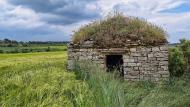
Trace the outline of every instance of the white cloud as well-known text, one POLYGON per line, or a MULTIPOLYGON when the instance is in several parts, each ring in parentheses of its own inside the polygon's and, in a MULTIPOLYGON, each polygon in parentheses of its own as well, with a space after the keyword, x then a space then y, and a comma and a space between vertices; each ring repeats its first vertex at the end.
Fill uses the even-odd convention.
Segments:
POLYGON ((2 0, 1 0, 0 5, 0 22, 1 26, 9 26, 13 27, 13 26, 17 27, 26 28, 32 28, 41 26, 46 23, 42 22, 44 21, 41 21, 37 13, 36 14, 33 10, 26 8, 25 8, 21 6, 15 6, 10 4, 4 0, 3 1, 3 3, 2 0))
POLYGON ((6 4, 6 0, 0 0, 0 5, 5 4, 6 4))
POLYGON ((98 0, 97 3, 99 7, 100 7, 102 11, 101 12, 103 16, 107 15, 109 12, 113 11, 113 7, 118 4, 127 4, 128 2, 128 0, 98 0))
MULTIPOLYGON (((86 9, 90 12, 94 12, 98 11, 103 16, 107 15, 107 14, 115 9, 123 12, 127 15, 133 16, 137 16, 142 18, 146 18, 149 21, 157 24, 161 26, 167 30, 170 36, 170 41, 175 42, 180 38, 183 37, 190 38, 190 29, 189 31, 190 25, 190 12, 177 13, 161 12, 166 10, 175 8, 183 4, 190 4, 190 0, 134 0, 98 0, 95 2, 90 2, 84 5, 86 9), (177 36, 179 35, 183 35, 181 37, 177 36)), ((64 15, 61 17, 60 16, 53 14, 47 13, 43 13, 43 11, 37 12, 31 9, 22 6, 10 4, 7 0, 0 0, 0 28, 4 26, 7 27, 14 27, 22 29, 30 29, 42 27, 48 28, 46 29, 49 30, 55 31, 55 34, 60 35, 66 35, 67 37, 72 34, 72 31, 76 31, 82 25, 86 24, 90 22, 89 19, 78 21, 77 22, 65 25, 60 25, 62 24, 56 25, 55 23, 51 23, 47 22, 51 20, 59 21, 62 18, 64 21, 64 15)), ((60 9, 64 8, 69 12, 73 5, 77 7, 78 5, 76 0, 75 4, 71 4, 66 7, 60 7, 60 9)), ((51 0, 49 1, 55 5, 56 5, 64 1, 56 0, 51 0)), ((92 14, 94 13, 90 13, 88 14, 92 14)))
MULTIPOLYGON (((150 0, 128 0, 124 1, 114 0, 116 1, 111 3, 110 7, 108 8, 103 8, 106 10, 112 9, 115 6, 116 9, 123 12, 127 15, 132 16, 136 16, 147 19, 149 21, 161 26, 168 31, 169 35, 170 36, 169 41, 176 42, 180 37, 176 35, 184 35, 182 36, 190 39, 190 29, 189 31, 190 23, 190 12, 173 13, 165 12, 161 12, 166 10, 175 8, 183 4, 187 4, 188 2, 190 5, 190 1, 188 0, 150 0), (116 2, 117 1, 117 4, 116 2)), ((106 3, 103 3, 103 5, 106 6, 106 3)), ((102 0, 101 2, 103 2, 102 0)))

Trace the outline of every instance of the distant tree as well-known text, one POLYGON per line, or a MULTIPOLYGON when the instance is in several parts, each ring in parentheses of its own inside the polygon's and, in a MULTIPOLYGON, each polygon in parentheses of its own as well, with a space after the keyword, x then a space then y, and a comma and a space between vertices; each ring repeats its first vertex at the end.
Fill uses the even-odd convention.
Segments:
POLYGON ((6 38, 4 40, 5 43, 11 43, 11 40, 10 40, 6 38))
POLYGON ((51 48, 49 46, 46 50, 47 52, 51 51, 51 48))

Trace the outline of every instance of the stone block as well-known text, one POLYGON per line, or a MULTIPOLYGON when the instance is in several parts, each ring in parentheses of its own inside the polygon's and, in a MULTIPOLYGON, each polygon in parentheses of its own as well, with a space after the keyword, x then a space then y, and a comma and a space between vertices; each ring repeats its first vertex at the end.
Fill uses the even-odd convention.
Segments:
POLYGON ((124 75, 124 78, 129 79, 135 79, 139 78, 138 74, 137 76, 128 75, 124 75))
POLYGON ((137 66, 137 64, 135 63, 127 63, 127 66, 132 66, 130 67, 137 66))
POLYGON ((166 78, 170 77, 168 76, 170 75, 161 75, 161 77, 166 78))
POLYGON ((161 61, 160 60, 159 65, 168 65, 168 61, 161 61))
POLYGON ((144 70, 143 72, 144 68, 145 67, 139 67, 140 73, 143 74, 144 70))
POLYGON ((162 69, 166 71, 167 69, 168 71, 168 66, 161 66, 162 69))
POLYGON ((148 60, 151 64, 157 61, 158 60, 154 57, 148 57, 148 60))
POLYGON ((161 76, 161 74, 154 74, 153 77, 156 78, 160 78, 161 76))
POLYGON ((168 61, 168 57, 164 57, 162 58, 157 58, 158 61, 168 61))
POLYGON ((145 47, 141 47, 139 50, 140 52, 144 52, 147 51, 145 47))
POLYGON ((129 56, 127 55, 123 55, 123 59, 129 59, 129 56))
POLYGON ((134 61, 134 62, 138 62, 138 57, 133 57, 134 61))
POLYGON ((159 74, 164 75, 169 75, 169 71, 158 71, 159 74))
POLYGON ((124 59, 124 62, 135 62, 135 60, 131 58, 127 59, 124 59))
POLYGON ((147 48, 147 51, 145 52, 151 52, 152 51, 151 48, 147 48))
POLYGON ((146 57, 148 56, 147 53, 143 52, 142 51, 141 56, 146 57))
POLYGON ((129 68, 124 68, 124 72, 127 74, 129 73, 127 72, 135 71, 133 69, 129 68))
POLYGON ((156 57, 161 57, 162 58, 166 56, 162 53, 158 52, 153 55, 156 57))
POLYGON ((148 57, 151 58, 153 57, 153 54, 148 54, 148 57))
POLYGON ((135 48, 130 48, 130 52, 136 52, 138 50, 135 48))
POLYGON ((152 69, 151 67, 145 67, 144 70, 149 71, 153 70, 152 69))
POLYGON ((145 61, 149 58, 145 57, 138 57, 138 60, 143 61, 145 61))
POLYGON ((140 75, 139 74, 139 72, 137 71, 131 71, 127 73, 127 75, 134 76, 140 75))
POLYGON ((159 47, 153 47, 152 50, 153 52, 157 52, 160 51, 159 47))
POLYGON ((136 63, 137 66, 141 66, 143 64, 141 63, 136 63))
POLYGON ((92 58, 92 56, 86 56, 88 57, 86 58, 91 60, 92 58))
POLYGON ((134 67, 133 69, 136 71, 140 70, 139 69, 139 67, 134 67))
POLYGON ((131 53, 131 56, 141 56, 141 53, 131 53))
POLYGON ((160 46, 160 50, 163 51, 168 51, 168 47, 166 46, 160 46))

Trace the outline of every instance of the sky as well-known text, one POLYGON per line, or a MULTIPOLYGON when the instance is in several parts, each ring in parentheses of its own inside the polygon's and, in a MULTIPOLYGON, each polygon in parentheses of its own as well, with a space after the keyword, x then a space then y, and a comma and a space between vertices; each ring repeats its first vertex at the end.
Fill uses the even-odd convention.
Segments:
POLYGON ((184 38, 190 39, 190 0, 0 0, 0 39, 6 38, 21 41, 70 41, 72 36, 73 32, 78 30, 82 26, 87 24, 95 20, 101 19, 110 13, 110 12, 117 11, 124 13, 127 16, 133 16, 142 18, 146 19, 150 22, 162 27, 167 31, 168 35, 168 42, 175 43, 179 41, 179 39, 184 38))

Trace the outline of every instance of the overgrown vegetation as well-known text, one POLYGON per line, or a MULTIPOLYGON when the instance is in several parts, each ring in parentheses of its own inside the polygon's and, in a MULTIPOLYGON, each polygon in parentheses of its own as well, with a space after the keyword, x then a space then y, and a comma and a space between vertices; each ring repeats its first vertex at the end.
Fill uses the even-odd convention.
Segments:
MULTIPOLYGON (((87 104, 88 106, 95 107, 189 107, 190 105, 190 101, 189 103, 190 97, 189 93, 190 91, 190 87, 189 82, 188 84, 189 79, 178 78, 172 78, 168 81, 162 81, 162 82, 158 84, 150 82, 151 81, 133 82, 123 81, 114 74, 112 73, 107 73, 103 70, 98 67, 98 65, 93 64, 87 61, 88 62, 82 62, 75 64, 77 65, 75 71, 75 73, 78 78, 78 79, 82 80, 87 83, 88 87, 91 92, 92 96, 90 96, 90 99, 92 99, 92 105, 87 104)), ((90 101, 87 99, 83 99, 85 102, 85 100, 90 101)))
MULTIPOLYGON (((66 72, 65 63, 66 65, 66 56, 67 58, 66 52, 44 52, 42 53, 38 53, 16 54, 1 54, 0 57, 0 106, 3 107, 56 107, 73 107, 73 100, 69 99, 73 96, 69 93, 71 92, 76 93, 74 97, 80 100, 82 93, 84 97, 88 97, 88 90, 90 92, 86 86, 80 81, 75 79, 74 73, 66 72), (86 89, 87 91, 82 92, 86 89)), ((79 105, 79 102, 76 103, 79 105)))
POLYGON ((140 82, 132 82, 123 81, 112 73, 107 73, 101 69, 97 65, 89 63, 82 63, 76 66, 75 73, 66 71, 66 64, 67 56, 66 52, 44 52, 40 53, 34 53, 4 54, 0 54, 0 107, 33 107, 37 106, 54 107, 52 106, 61 107, 154 107, 190 107, 190 93, 189 95, 190 89, 189 79, 179 78, 174 78, 169 81, 164 81, 159 84, 152 83, 148 81, 140 82))
POLYGON ((92 106, 91 104, 86 106, 87 107, 91 106, 92 107, 125 107, 125 101, 124 88, 124 84, 120 79, 122 78, 117 78, 119 77, 113 74, 109 73, 108 73, 97 65, 98 64, 91 63, 87 61, 82 61, 84 62, 78 62, 75 67, 75 73, 78 79, 82 80, 87 83, 92 94, 91 98, 92 100, 92 106))
POLYGON ((174 77, 179 77, 185 75, 183 74, 188 75, 190 74, 190 40, 182 39, 180 40, 180 44, 175 47, 170 48, 169 53, 170 51, 169 56, 169 65, 170 75, 174 77))
POLYGON ((88 25, 81 27, 78 31, 74 33, 73 38, 73 40, 72 40, 74 44, 80 44, 89 39, 94 41, 95 42, 94 44, 95 46, 104 47, 116 47, 125 46, 125 44, 129 42, 129 39, 133 41, 141 44, 152 45, 162 44, 167 42, 167 34, 162 28, 157 26, 154 24, 147 22, 146 20, 135 17, 126 17, 123 15, 119 13, 115 13, 117 14, 107 16, 104 20, 98 21, 96 21, 88 25))

